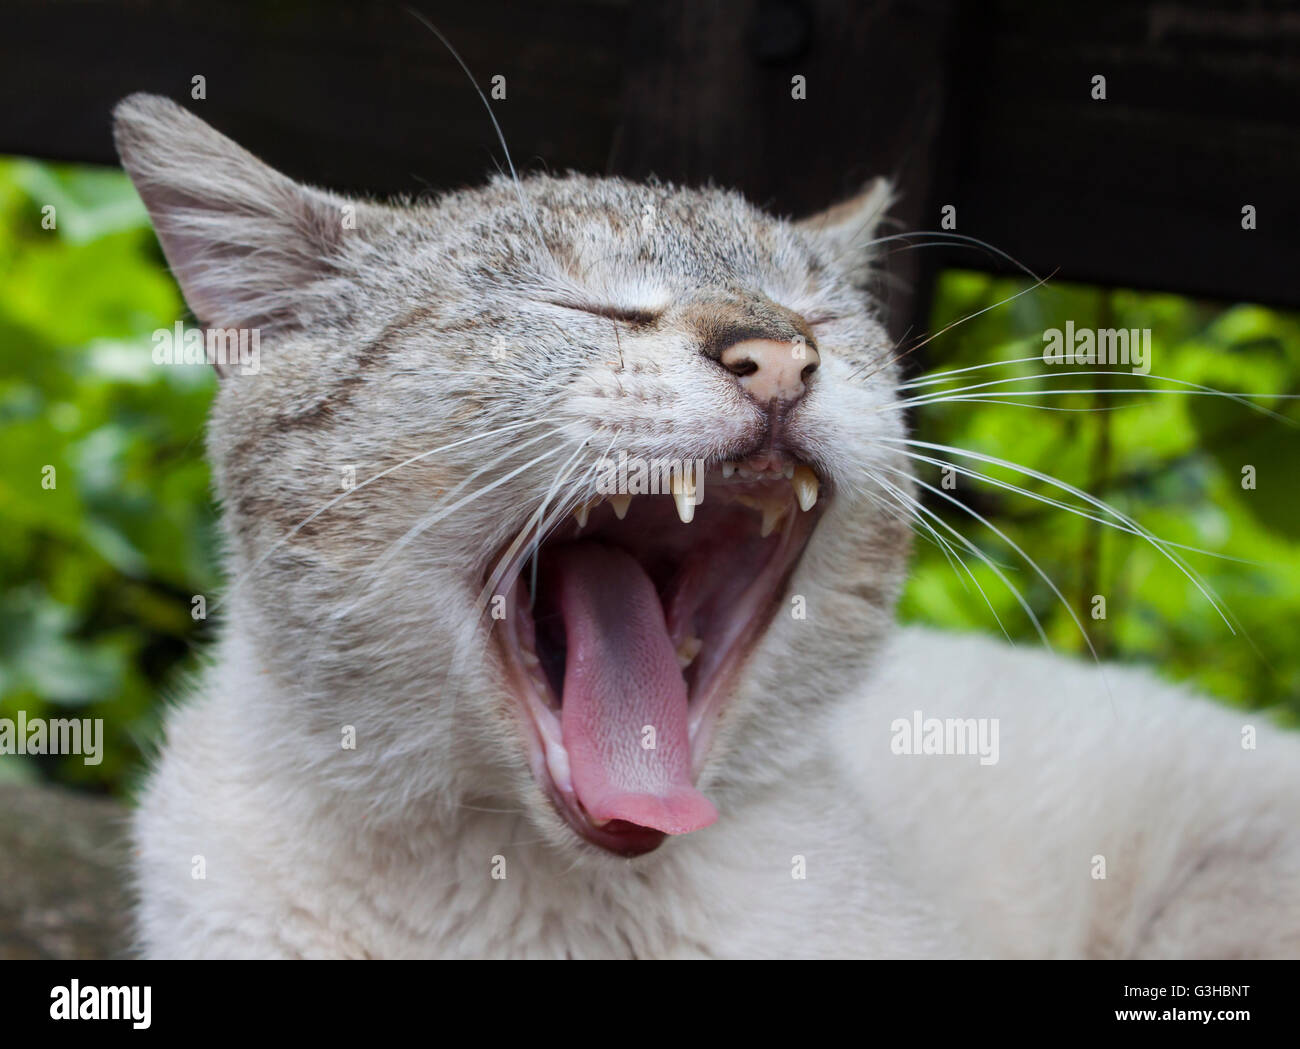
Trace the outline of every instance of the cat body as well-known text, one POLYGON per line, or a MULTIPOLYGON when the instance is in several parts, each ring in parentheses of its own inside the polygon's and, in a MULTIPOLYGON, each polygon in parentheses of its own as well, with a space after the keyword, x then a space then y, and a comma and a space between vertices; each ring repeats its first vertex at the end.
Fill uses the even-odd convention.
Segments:
MULTIPOLYGON (((523 811, 487 794, 448 803, 417 798, 322 797, 284 741, 300 731, 272 713, 293 706, 258 674, 250 654, 223 645, 206 688, 169 718, 168 742, 136 817, 141 937, 148 955, 172 957, 456 957, 551 958, 944 956, 959 952, 961 940, 901 880, 856 798, 832 793, 844 775, 823 759, 792 770, 789 783, 738 802, 715 827, 633 860, 607 855, 579 858, 542 840, 523 811), (191 858, 204 857, 203 879, 194 880, 191 858)), ((319 757, 328 762, 339 743, 322 733, 319 757)))
POLYGON ((1300 952, 1300 860, 1294 811, 1300 785, 1293 739, 1254 718, 1243 718, 1134 670, 1107 670, 1121 708, 1109 708, 1101 671, 1069 660, 926 630, 902 629, 885 649, 874 687, 846 698, 842 714, 821 741, 824 756, 792 771, 787 783, 738 802, 721 824, 636 860, 607 857, 581 864, 537 838, 521 811, 495 809, 489 797, 441 807, 382 805, 365 798, 323 802, 282 743, 298 730, 274 716, 289 705, 269 688, 250 655, 225 644, 198 695, 170 715, 168 741, 137 816, 140 933, 147 954, 164 957, 807 957, 1293 957, 1300 952), (998 717, 1002 735, 997 767, 980 766, 977 755, 895 754, 890 725, 917 709, 951 717, 998 717), (1258 729, 1257 750, 1241 749, 1241 728, 1247 722, 1258 729), (204 878, 193 878, 194 857, 204 858, 204 878))
POLYGON ((262 355, 255 375, 224 369, 208 432, 230 574, 211 663, 174 710, 136 817, 140 944, 146 955, 199 957, 789 957, 1082 956, 1300 953, 1299 741, 1257 723, 1255 749, 1241 747, 1243 718, 1139 674, 893 625, 910 540, 893 349, 864 291, 884 185, 799 225, 770 217, 728 192, 572 176, 507 179, 419 204, 377 205, 295 185, 169 101, 135 95, 117 108, 116 140, 191 308, 205 328, 258 332, 262 355), (920 713, 998 725, 997 762, 969 754, 895 753, 896 723, 920 713), (652 495, 602 494, 599 465, 613 457, 707 463, 709 472, 652 495))

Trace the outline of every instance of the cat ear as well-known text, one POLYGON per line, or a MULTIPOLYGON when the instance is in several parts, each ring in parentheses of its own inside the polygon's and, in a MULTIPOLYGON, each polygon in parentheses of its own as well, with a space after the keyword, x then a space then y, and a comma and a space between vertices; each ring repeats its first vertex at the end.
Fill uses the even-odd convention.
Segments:
POLYGON ((821 244, 828 255, 845 266, 856 284, 865 286, 876 252, 873 242, 877 229, 895 198, 892 184, 884 178, 876 178, 855 195, 822 211, 798 221, 795 225, 821 244))
POLYGON ((206 328, 292 328, 307 324, 337 289, 346 237, 357 227, 357 211, 370 208, 329 193, 302 186, 266 165, 194 115, 164 97, 140 93, 125 98, 114 110, 114 138, 123 164, 145 204, 169 264, 193 313, 206 328))

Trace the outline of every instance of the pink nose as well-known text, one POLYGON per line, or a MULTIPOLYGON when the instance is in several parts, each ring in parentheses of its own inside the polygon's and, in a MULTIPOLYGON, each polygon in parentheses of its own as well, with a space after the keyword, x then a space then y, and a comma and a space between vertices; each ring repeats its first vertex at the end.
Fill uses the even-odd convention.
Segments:
POLYGON ((756 402, 766 405, 774 400, 793 403, 806 392, 806 381, 819 366, 819 356, 815 348, 804 343, 763 339, 751 339, 733 344, 722 353, 720 363, 735 375, 743 391, 756 402))

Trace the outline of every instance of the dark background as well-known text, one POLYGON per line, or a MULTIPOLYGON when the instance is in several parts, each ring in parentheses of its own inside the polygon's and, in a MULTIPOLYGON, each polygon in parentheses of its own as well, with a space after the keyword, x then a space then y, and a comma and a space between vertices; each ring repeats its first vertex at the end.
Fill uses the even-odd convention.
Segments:
MULTIPOLYGON (((545 3, 426 0, 415 5, 448 35, 484 89, 497 73, 507 77, 507 98, 493 104, 518 167, 718 182, 780 213, 813 212, 881 172, 897 178, 903 195, 895 214, 899 230, 937 229, 941 204, 956 205, 959 232, 988 241, 1037 272, 1074 280, 1300 307, 1292 241, 1300 227, 1300 8, 1284 3, 1165 2, 1091 3, 804 0, 551 0, 545 3), (1258 229, 1241 230, 1243 204, 1257 206, 1258 229), (807 77, 807 99, 791 99, 791 76, 807 77), (1091 77, 1107 77, 1107 100, 1091 99, 1091 77)), ((412 193, 479 182, 503 157, 487 116, 463 72, 439 41, 399 4, 295 0, 189 4, 174 0, 6 0, 1 12, 0 153, 113 164, 108 114, 113 101, 137 89, 163 93, 187 105, 277 167, 302 180, 350 191, 412 193), (206 76, 207 99, 190 99, 195 74, 206 76)), ((950 264, 1004 271, 1000 258, 964 247, 893 254, 892 319, 897 334, 920 326, 934 273, 950 264)))

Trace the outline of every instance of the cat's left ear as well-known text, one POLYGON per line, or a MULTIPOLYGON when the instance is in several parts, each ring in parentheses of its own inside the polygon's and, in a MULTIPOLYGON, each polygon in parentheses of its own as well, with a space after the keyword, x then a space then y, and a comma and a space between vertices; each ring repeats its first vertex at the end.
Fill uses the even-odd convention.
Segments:
POLYGON ((854 196, 794 223, 798 227, 820 244, 829 258, 836 260, 848 270, 855 284, 866 285, 878 247, 874 243, 878 228, 895 198, 893 185, 884 178, 875 178, 854 196))
POLYGON ((376 207, 298 184, 267 165, 186 110, 162 97, 139 94, 127 98, 115 108, 114 136, 122 161, 144 202, 172 270, 194 315, 207 328, 304 328, 336 309, 364 246, 361 241, 370 220, 379 218, 376 207))

